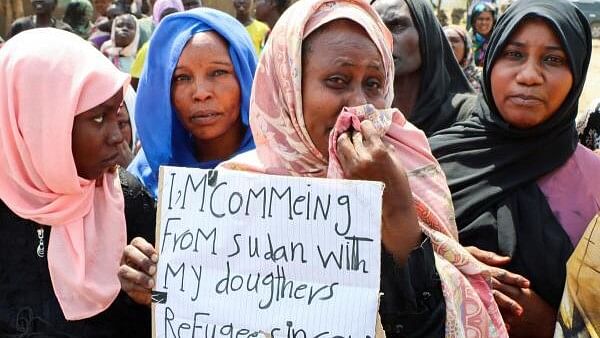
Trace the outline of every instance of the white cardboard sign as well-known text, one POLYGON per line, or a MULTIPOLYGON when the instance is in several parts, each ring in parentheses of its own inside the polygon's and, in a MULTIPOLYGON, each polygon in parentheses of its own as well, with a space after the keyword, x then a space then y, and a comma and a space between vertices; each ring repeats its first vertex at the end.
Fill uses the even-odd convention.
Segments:
POLYGON ((303 178, 255 174, 226 170, 207 170, 161 166, 156 248, 160 256, 153 295, 153 331, 155 337, 196 337, 200 338, 227 337, 278 337, 293 338, 316 337, 374 337, 379 294, 380 272, 382 183, 376 182, 303 178))

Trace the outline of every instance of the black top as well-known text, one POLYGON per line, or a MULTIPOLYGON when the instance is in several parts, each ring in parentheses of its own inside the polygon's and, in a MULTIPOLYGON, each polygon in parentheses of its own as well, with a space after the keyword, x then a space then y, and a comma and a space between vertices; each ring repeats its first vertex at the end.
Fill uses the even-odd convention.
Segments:
POLYGON ((431 242, 427 237, 420 247, 412 251, 406 265, 402 267, 396 264, 392 256, 382 248, 380 289, 382 294, 379 311, 386 336, 390 338, 403 337, 445 337, 445 330, 446 308, 440 279, 435 266, 434 254, 431 242))
POLYGON ((410 114, 408 120, 422 130, 429 136, 437 131, 448 127, 457 122, 466 118, 458 114, 465 110, 461 108, 464 102, 475 93, 471 87, 455 57, 453 52, 440 24, 430 6, 429 1, 421 0, 406 0, 419 35, 419 45, 422 63, 420 70, 421 74, 421 81, 418 98, 410 114))
POLYGON ((474 246, 503 255, 512 257, 508 270, 524 275, 530 280, 532 289, 554 307, 558 308, 562 296, 566 273, 565 264, 573 249, 568 236, 554 215, 537 184, 539 178, 564 164, 573 154, 577 146, 577 135, 575 124, 579 98, 583 89, 592 49, 591 33, 586 18, 573 4, 566 0, 529 0, 514 2, 499 20, 491 37, 485 63, 482 95, 473 100, 471 118, 435 134, 429 139, 433 154, 438 160, 446 174, 454 205, 461 244, 474 246), (547 121, 528 129, 518 129, 504 121, 495 105, 491 88, 491 72, 497 59, 502 53, 511 36, 523 21, 529 18, 543 19, 556 33, 566 54, 573 79, 571 90, 559 108, 547 121))
MULTIPOLYGON (((48 243, 51 227, 40 225, 32 221, 20 218, 13 212, 0 200, 0 337, 150 337, 150 311, 148 307, 135 304, 122 292, 112 305, 103 313, 84 320, 69 321, 65 319, 53 289, 48 269, 47 254, 48 243), (43 229, 44 258, 38 257, 37 250, 39 242, 38 229, 43 229)), ((137 236, 153 239, 155 226, 155 202, 145 191, 136 179, 124 171, 120 171, 120 177, 125 200, 125 210, 128 242, 137 236)))

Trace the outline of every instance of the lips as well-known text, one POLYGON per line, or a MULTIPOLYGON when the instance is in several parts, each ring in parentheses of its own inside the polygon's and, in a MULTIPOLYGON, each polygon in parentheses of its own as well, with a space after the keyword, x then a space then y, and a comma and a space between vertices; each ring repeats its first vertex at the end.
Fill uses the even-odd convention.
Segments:
POLYGON ((116 165, 117 164, 117 160, 119 156, 119 153, 117 152, 112 155, 108 157, 102 161, 107 167, 111 167, 116 165))
POLYGON ((531 95, 524 95, 521 94, 517 95, 513 95, 508 97, 509 101, 516 105, 529 107, 536 106, 544 104, 544 102, 540 97, 531 95))
POLYGON ((190 122, 196 125, 209 125, 217 121, 222 115, 222 113, 215 111, 200 111, 195 113, 191 114, 190 119, 189 117, 190 122))

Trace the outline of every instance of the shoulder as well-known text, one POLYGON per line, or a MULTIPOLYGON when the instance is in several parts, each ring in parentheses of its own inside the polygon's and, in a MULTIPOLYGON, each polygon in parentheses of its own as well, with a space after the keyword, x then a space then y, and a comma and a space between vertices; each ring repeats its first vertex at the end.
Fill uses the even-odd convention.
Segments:
POLYGON ((56 20, 56 23, 55 28, 71 32, 73 32, 73 30, 71 26, 65 22, 61 20, 56 20))
POLYGON ((478 101, 477 94, 469 93, 455 93, 451 98, 451 103, 453 108, 457 113, 456 118, 456 122, 464 121, 471 117, 475 110, 478 101))
POLYGON ((254 19, 253 23, 251 25, 252 27, 253 25, 255 29, 261 33, 262 33, 266 34, 270 29, 268 25, 258 20, 254 19))
POLYGON ((133 175, 127 171, 123 169, 119 169, 119 177, 122 188, 125 198, 126 204, 128 198, 136 198, 140 197, 143 198, 147 197, 153 200, 148 192, 142 183, 133 175))

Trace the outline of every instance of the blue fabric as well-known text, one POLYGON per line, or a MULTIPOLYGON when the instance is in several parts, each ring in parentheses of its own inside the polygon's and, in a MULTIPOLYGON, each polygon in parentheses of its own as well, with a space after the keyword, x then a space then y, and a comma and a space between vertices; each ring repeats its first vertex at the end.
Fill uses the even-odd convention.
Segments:
POLYGON ((200 168, 206 169, 213 168, 221 161, 200 162, 195 158, 194 142, 191 134, 185 130, 177 117, 177 113, 171 102, 171 81, 173 73, 182 51, 189 39, 195 34, 206 31, 214 31, 222 36, 229 46, 229 53, 241 88, 241 119, 247 130, 239 149, 232 156, 255 148, 249 125, 249 103, 253 79, 257 63, 254 47, 244 26, 231 16, 223 12, 208 8, 199 8, 192 10, 173 14, 164 18, 158 26, 151 39, 146 63, 139 82, 136 105, 137 109, 135 120, 143 149, 134 159, 127 170, 139 178, 153 195, 157 197, 159 165, 165 165, 200 168))

